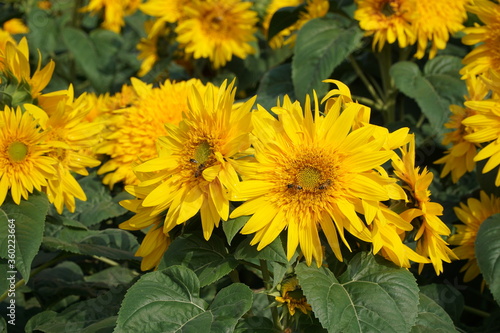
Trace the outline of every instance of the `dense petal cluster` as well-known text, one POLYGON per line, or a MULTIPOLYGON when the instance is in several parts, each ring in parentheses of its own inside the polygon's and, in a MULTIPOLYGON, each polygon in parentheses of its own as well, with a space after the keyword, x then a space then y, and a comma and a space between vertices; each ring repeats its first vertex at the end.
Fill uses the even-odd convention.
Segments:
POLYGON ((460 202, 460 207, 454 207, 455 214, 463 224, 455 224, 456 233, 447 240, 452 245, 456 245, 453 251, 459 259, 467 259, 467 263, 462 267, 461 272, 465 271, 464 281, 467 282, 472 280, 480 274, 480 271, 475 254, 475 245, 477 234, 482 223, 489 217, 500 212, 500 199, 492 195, 487 195, 485 192, 481 191, 479 200, 475 198, 469 198, 466 204, 460 202))
MULTIPOLYGON (((149 232, 151 241, 144 240, 137 255, 149 254, 151 248, 160 248, 159 239, 168 239, 169 232, 176 226, 186 222, 200 211, 204 238, 209 239, 214 228, 218 226, 221 219, 227 220, 229 213, 229 197, 228 192, 238 181, 238 176, 234 167, 235 162, 233 158, 244 152, 250 147, 251 115, 250 110, 254 102, 254 98, 242 104, 233 106, 236 89, 233 83, 227 85, 225 81, 220 88, 208 84, 206 88, 191 84, 188 95, 188 106, 179 125, 169 123, 165 125, 167 134, 157 141, 159 156, 134 167, 140 181, 139 185, 126 187, 128 191, 138 199, 122 201, 123 206, 136 212, 135 216, 120 226, 126 229, 140 229, 152 226, 149 232)), ((142 268, 147 270, 157 265, 161 257, 151 254, 150 260, 142 268)))

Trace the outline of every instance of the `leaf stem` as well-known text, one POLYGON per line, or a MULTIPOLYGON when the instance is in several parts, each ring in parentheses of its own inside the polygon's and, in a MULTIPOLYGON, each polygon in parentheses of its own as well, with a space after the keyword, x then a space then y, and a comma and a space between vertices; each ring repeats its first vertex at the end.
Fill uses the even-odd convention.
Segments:
POLYGON ((365 85, 367 89, 372 96, 375 102, 374 104, 379 105, 383 105, 383 102, 377 93, 375 88, 374 87, 368 79, 363 71, 352 54, 347 57, 356 73, 363 82, 365 85))
MULTIPOLYGON (((272 285, 270 279, 270 274, 268 269, 267 262, 264 260, 260 259, 260 269, 262 273, 264 285, 267 291, 269 291, 272 287, 272 285)), ((280 322, 278 312, 276 307, 271 305, 274 303, 274 299, 271 295, 267 295, 268 300, 271 307, 270 307, 272 314, 272 316, 275 327, 281 331, 282 330, 282 326, 280 322)))
POLYGON ((375 53, 376 56, 379 63, 380 72, 384 94, 382 98, 383 100, 383 107, 382 111, 384 115, 386 125, 395 121, 396 120, 395 113, 395 103, 397 94, 397 90, 394 85, 394 83, 390 75, 390 69, 392 65, 392 60, 391 47, 388 43, 382 48, 381 52, 375 53))
POLYGON ((474 308, 470 306, 464 305, 464 311, 466 311, 474 314, 484 318, 489 318, 491 315, 488 313, 484 311, 474 308))

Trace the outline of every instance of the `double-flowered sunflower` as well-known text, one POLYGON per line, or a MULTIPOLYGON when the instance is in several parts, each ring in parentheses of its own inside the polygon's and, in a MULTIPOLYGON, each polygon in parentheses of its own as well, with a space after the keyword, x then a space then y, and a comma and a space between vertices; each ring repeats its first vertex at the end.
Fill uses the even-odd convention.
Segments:
MULTIPOLYGON (((251 244, 258 244, 258 251, 277 238, 283 230, 287 230, 287 256, 290 260, 299 246, 308 265, 314 259, 319 267, 323 261, 323 251, 319 233, 321 229, 338 260, 343 260, 339 238, 349 248, 346 231, 360 240, 370 242, 372 231, 366 226, 384 215, 382 202, 392 199, 401 200, 404 195, 393 179, 379 169, 395 155, 392 147, 402 146, 407 136, 393 136, 385 129, 368 123, 370 110, 366 107, 351 100, 349 89, 339 81, 330 81, 340 87, 327 94, 325 114, 321 113, 316 97, 313 111, 308 98, 304 111, 298 102, 291 102, 286 96, 282 105, 271 110, 278 115, 278 119, 273 118, 267 111, 261 108, 253 113, 255 162, 242 162, 239 169, 243 180, 232 193, 232 201, 246 201, 232 212, 231 218, 246 215, 253 215, 240 232, 244 234, 255 234, 251 244), (360 219, 360 215, 365 215, 365 220, 360 219)), ((394 241, 402 243, 396 233, 394 241)))
POLYGON ((158 264, 167 246, 169 233, 174 227, 187 221, 200 211, 204 238, 209 239, 214 228, 218 226, 221 219, 227 220, 229 213, 229 197, 228 192, 239 180, 234 166, 235 162, 234 158, 246 153, 250 146, 250 132, 252 128, 250 111, 254 101, 254 97, 243 104, 233 106, 236 90, 233 83, 229 84, 225 82, 218 88, 209 83, 203 91, 193 84, 188 95, 188 107, 179 125, 166 124, 167 135, 158 140, 159 157, 147 161, 134 168, 140 180, 139 185, 126 187, 137 199, 123 201, 122 205, 128 209, 137 212, 135 216, 120 225, 123 229, 136 230, 151 227, 137 254, 144 257, 141 269, 150 269, 158 264))

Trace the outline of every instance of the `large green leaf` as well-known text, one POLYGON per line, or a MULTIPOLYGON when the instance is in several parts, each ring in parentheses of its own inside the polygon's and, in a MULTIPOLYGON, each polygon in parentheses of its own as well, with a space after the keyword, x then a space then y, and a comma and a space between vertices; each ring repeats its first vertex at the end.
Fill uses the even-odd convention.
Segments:
POLYGON ((296 269, 297 276, 308 302, 323 326, 330 332, 408 332, 415 322, 418 304, 418 287, 412 274, 405 269, 395 267, 367 253, 360 253, 350 261, 346 272, 337 279, 332 272, 323 267, 309 267, 304 263, 300 263, 296 269))
POLYGON ((418 316, 417 316, 415 325, 411 328, 411 333, 425 333, 429 332, 444 333, 448 333, 457 332, 450 317, 448 315, 437 303, 423 293, 419 293, 418 316))
POLYGON ((458 72, 461 68, 460 59, 453 56, 439 56, 427 62, 422 74, 417 64, 408 61, 398 62, 391 67, 390 72, 397 88, 403 93, 416 101, 419 106, 421 111, 427 118, 434 133, 440 136, 445 132, 444 123, 448 120, 450 113, 449 108, 450 104, 455 104, 459 105, 463 103, 463 96, 467 93, 465 84, 460 78, 458 72))
POLYGON ((142 331, 151 332, 232 332, 239 318, 250 309, 252 301, 252 294, 248 287, 241 284, 235 284, 221 290, 215 298, 210 306, 199 297, 200 283, 195 273, 186 267, 182 266, 172 266, 165 269, 146 274, 130 288, 122 304, 117 321, 116 333, 125 332, 138 332, 142 331))
POLYGON ((461 292, 454 287, 449 283, 444 284, 431 284, 420 287, 420 292, 430 298, 443 308, 454 321, 459 322, 464 308, 464 298, 461 292))
POLYGON ((8 267, 9 271, 15 271, 17 269, 26 281, 28 281, 31 269, 31 264, 41 245, 45 223, 45 219, 49 205, 47 197, 44 193, 36 192, 29 196, 29 200, 21 200, 19 205, 15 204, 11 199, 7 198, 0 208, 0 257, 4 259, 8 259, 8 267))
POLYGON ((275 328, 273 322, 269 319, 265 317, 259 316, 251 316, 245 318, 239 322, 234 332, 235 333, 281 333, 282 331, 275 328))
POLYGON ((269 26, 267 38, 269 40, 273 39, 272 38, 283 30, 289 27, 295 23, 299 19, 300 13, 304 11, 305 4, 297 6, 293 7, 293 6, 279 8, 273 15, 270 21, 269 26))
POLYGON ((475 251, 478 265, 484 278, 488 284, 490 290, 498 304, 500 304, 500 214, 495 214, 484 221, 480 226, 475 243, 475 251))
POLYGON ((208 241, 204 239, 201 233, 180 236, 174 240, 167 250, 159 267, 160 269, 166 267, 177 265, 187 266, 195 272, 199 279, 201 286, 205 286, 214 282, 226 275, 237 266, 237 262, 232 255, 228 253, 223 240, 215 235, 212 235, 208 241))
POLYGON ((134 260, 139 259, 133 255, 137 250, 139 246, 136 237, 127 231, 119 229, 91 230, 85 230, 69 228, 63 228, 60 232, 52 236, 47 236, 43 238, 43 246, 53 250, 61 250, 74 253, 86 255, 96 255, 118 260, 134 260))
POLYGON ((317 92, 319 96, 323 96, 328 89, 328 85, 321 82, 330 77, 335 68, 350 54, 359 46, 363 33, 357 25, 352 25, 350 21, 340 16, 336 16, 332 18, 317 18, 310 21, 303 26, 298 32, 295 50, 295 54, 292 61, 292 78, 297 99, 303 102, 307 93, 311 96, 313 88, 317 92))
POLYGON ((247 239, 240 243, 235 251, 234 255, 236 259, 241 260, 245 260, 249 261, 256 260, 267 260, 271 262, 276 262, 284 264, 287 264, 288 262, 281 240, 278 236, 272 243, 268 245, 259 251, 257 249, 256 245, 252 246, 250 243, 253 236, 249 236, 247 239))
POLYGON ((232 240, 234 237, 240 230, 250 218, 250 216, 242 216, 234 219, 230 219, 227 221, 223 221, 222 223, 222 227, 227 239, 228 244, 230 245, 232 240))

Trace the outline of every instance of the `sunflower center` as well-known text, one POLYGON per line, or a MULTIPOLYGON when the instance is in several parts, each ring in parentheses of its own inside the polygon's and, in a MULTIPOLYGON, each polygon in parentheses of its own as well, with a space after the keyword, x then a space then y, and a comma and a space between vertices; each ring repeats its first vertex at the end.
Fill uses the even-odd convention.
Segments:
POLYGON ((8 148, 8 154, 11 160, 16 161, 14 162, 19 162, 25 159, 28 153, 28 146, 25 144, 21 142, 16 141, 16 142, 11 143, 8 148))
POLYGON ((320 184, 321 180, 321 172, 317 169, 313 167, 308 166, 299 171, 298 175, 297 176, 297 184, 303 188, 309 189, 312 189, 316 187, 320 184))
POLYGON ((212 148, 208 142, 206 141, 201 141, 195 149, 194 154, 194 158, 198 164, 205 164, 208 160, 210 157, 212 153, 212 148))

